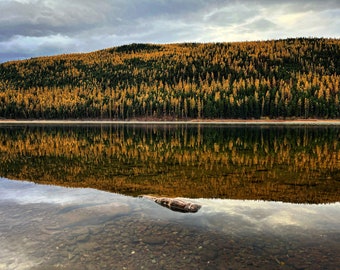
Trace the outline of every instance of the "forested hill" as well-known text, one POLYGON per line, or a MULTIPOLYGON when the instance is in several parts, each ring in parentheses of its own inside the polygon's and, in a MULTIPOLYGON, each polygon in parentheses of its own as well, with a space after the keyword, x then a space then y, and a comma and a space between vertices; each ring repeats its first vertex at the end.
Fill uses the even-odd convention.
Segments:
POLYGON ((60 119, 71 118, 128 119, 142 117, 169 118, 177 119, 196 118, 340 118, 340 39, 297 38, 293 39, 254 42, 222 43, 191 43, 160 45, 148 44, 132 44, 84 54, 75 54, 36 58, 22 61, 7 62, 0 65, 0 118, 33 119, 60 119))

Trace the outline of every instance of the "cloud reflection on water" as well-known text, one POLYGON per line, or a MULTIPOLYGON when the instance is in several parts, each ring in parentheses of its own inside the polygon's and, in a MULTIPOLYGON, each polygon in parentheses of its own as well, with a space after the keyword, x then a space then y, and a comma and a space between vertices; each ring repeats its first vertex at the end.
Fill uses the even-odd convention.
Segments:
POLYGON ((202 199, 198 201, 204 205, 205 205, 205 215, 213 215, 220 216, 225 215, 230 218, 237 218, 253 226, 254 230, 261 230, 265 228, 277 229, 281 227, 293 226, 304 229, 325 229, 332 227, 340 231, 340 222, 338 218, 340 215, 340 203, 312 205, 308 204, 297 204, 277 202, 256 201, 248 200, 242 201, 238 200, 206 199, 202 199))
MULTIPOLYGON (((225 216, 229 218, 236 218, 257 227, 267 226, 272 227, 287 226, 291 225, 303 228, 317 228, 321 229, 325 227, 333 226, 340 229, 340 223, 337 217, 340 217, 340 203, 312 205, 306 204, 297 204, 277 202, 243 200, 209 199, 189 199, 192 201, 200 204, 204 207, 196 214, 191 214, 189 220, 197 219, 198 217, 203 220, 216 216, 220 217, 225 216)), ((34 204, 38 203, 55 204, 66 206, 78 205, 82 209, 91 207, 93 212, 100 215, 111 209, 110 204, 115 203, 118 207, 127 206, 135 211, 144 210, 149 214, 161 217, 163 212, 165 213, 164 218, 169 218, 180 219, 184 215, 180 213, 174 213, 144 199, 130 197, 106 192, 88 188, 83 189, 75 188, 68 188, 36 184, 29 182, 8 180, 0 177, 0 201, 7 201, 22 204, 34 204)))

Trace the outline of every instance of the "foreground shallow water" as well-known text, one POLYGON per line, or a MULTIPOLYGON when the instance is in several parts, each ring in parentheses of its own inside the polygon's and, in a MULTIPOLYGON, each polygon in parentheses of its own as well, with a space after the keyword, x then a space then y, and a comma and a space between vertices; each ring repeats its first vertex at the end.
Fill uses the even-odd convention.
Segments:
POLYGON ((185 214, 172 211, 146 199, 130 197, 87 188, 83 189, 49 186, 0 178, 0 269, 184 269, 250 269, 254 268, 269 269, 336 269, 340 263, 340 220, 340 203, 313 205, 244 200, 203 199, 187 200, 203 205, 196 214, 185 214))

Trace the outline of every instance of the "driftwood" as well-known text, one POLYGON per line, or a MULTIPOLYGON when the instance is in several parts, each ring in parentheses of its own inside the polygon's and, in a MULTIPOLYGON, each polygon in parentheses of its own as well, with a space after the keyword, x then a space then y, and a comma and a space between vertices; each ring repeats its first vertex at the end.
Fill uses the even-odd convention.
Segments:
POLYGON ((147 195, 143 195, 140 197, 145 198, 152 200, 158 204, 174 211, 186 213, 194 213, 198 211, 201 207, 201 205, 200 205, 174 198, 160 197, 156 197, 147 195))

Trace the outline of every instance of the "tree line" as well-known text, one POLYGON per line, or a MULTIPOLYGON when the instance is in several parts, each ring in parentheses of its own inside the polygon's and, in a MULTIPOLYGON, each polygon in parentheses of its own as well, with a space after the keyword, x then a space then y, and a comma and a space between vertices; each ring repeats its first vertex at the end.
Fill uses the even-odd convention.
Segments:
POLYGON ((340 118, 340 112, 340 45, 340 39, 297 38, 291 39, 250 42, 218 43, 190 43, 159 45, 153 44, 131 44, 84 54, 73 54, 34 58, 28 60, 7 62, 0 65, 0 117, 22 119, 63 119, 76 118, 127 119, 145 117, 181 119, 192 118, 317 118, 340 118))

